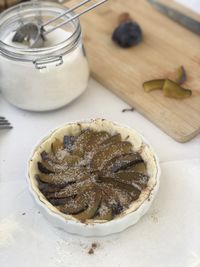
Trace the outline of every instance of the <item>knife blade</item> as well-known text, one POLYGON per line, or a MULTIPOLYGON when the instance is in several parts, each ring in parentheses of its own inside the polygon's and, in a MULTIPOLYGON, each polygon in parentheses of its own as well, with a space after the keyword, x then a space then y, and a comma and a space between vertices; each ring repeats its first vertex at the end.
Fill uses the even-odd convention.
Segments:
POLYGON ((199 35, 200 35, 200 22, 178 11, 172 8, 155 0, 147 0, 154 8, 160 12, 165 15, 169 18, 183 26, 193 32, 199 35))

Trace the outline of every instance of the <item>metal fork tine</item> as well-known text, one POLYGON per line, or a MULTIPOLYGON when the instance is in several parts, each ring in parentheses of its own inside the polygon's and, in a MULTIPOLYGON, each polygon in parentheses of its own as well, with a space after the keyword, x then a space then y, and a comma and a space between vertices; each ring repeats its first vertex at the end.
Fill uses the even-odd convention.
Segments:
POLYGON ((5 129, 9 129, 13 128, 9 121, 4 117, 1 116, 0 119, 0 130, 5 129))
POLYGON ((5 129, 11 129, 14 128, 10 125, 0 125, 0 130, 5 129))
POLYGON ((9 125, 11 124, 7 121, 5 121, 1 122, 0 120, 0 125, 9 125))

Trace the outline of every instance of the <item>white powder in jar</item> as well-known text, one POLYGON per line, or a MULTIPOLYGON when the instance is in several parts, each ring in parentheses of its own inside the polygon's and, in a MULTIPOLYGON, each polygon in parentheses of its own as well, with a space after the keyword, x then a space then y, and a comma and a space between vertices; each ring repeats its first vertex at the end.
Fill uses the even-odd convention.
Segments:
MULTIPOLYGON (((1 55, 0 64, 0 69, 1 89, 4 96, 9 102, 20 108, 35 111, 42 111, 56 109, 67 104, 79 96, 86 88, 88 83, 89 73, 88 63, 83 50, 82 44, 81 42, 70 52, 62 56, 63 64, 56 66, 59 62, 45 65, 47 67, 39 71, 32 62, 25 62, 18 60, 9 59, 1 55)), ((62 29, 58 29, 47 35, 47 39, 44 44, 44 47, 50 47, 61 42, 72 34, 62 29)), ((26 47, 24 45, 18 44, 12 42, 13 32, 12 32, 2 41, 8 45, 24 48, 26 47)))

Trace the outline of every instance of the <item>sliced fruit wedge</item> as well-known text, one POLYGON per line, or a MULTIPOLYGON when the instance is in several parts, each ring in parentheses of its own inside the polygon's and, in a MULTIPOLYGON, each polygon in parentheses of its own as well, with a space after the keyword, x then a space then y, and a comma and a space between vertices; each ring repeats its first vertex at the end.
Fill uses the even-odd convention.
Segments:
POLYGON ((102 170, 108 161, 114 158, 123 154, 127 154, 132 152, 132 144, 128 142, 124 141, 125 142, 117 142, 111 145, 104 147, 95 154, 91 161, 91 167, 95 170, 102 170))
POLYGON ((166 97, 174 98, 178 99, 182 99, 190 97, 192 95, 192 91, 190 89, 186 89, 182 87, 178 84, 168 79, 166 79, 164 84, 163 87, 163 92, 166 97))
POLYGON ((119 188, 114 187, 112 184, 106 183, 102 183, 101 186, 102 190, 103 198, 106 202, 107 207, 110 209, 108 210, 112 210, 112 213, 113 217, 121 212, 125 209, 129 207, 129 205, 132 201, 133 200, 132 193, 126 191, 118 187, 119 188))
POLYGON ((101 144, 110 137, 110 134, 104 131, 99 131, 101 132, 97 132, 91 137, 90 141, 85 149, 86 152, 95 152, 93 151, 98 150, 100 144, 101 144))
POLYGON ((69 166, 66 164, 50 164, 50 162, 48 161, 41 161, 43 162, 38 162, 38 169, 43 173, 47 173, 45 174, 52 173, 58 173, 62 172, 66 170, 68 170, 69 166))
POLYGON ((102 199, 100 206, 96 214, 93 219, 96 220, 107 220, 109 221, 113 219, 113 212, 111 207, 109 207, 108 203, 106 203, 105 199, 102 199))
POLYGON ((158 90, 158 89, 162 90, 165 80, 163 79, 156 79, 154 80, 150 80, 143 83, 143 87, 145 91, 146 92, 150 92, 154 90, 158 90))
POLYGON ((144 173, 142 174, 147 175, 147 168, 144 162, 140 162, 142 163, 138 163, 131 166, 127 168, 127 171, 132 171, 140 173, 144 173))
POLYGON ((108 139, 101 143, 102 146, 108 146, 116 143, 121 141, 121 136, 118 132, 118 134, 116 134, 108 138, 108 139))
POLYGON ((36 180, 37 178, 38 186, 38 187, 42 193, 46 196, 46 194, 55 194, 56 192, 58 193, 61 189, 62 191, 63 186, 55 185, 50 184, 42 182, 39 177, 39 175, 37 175, 36 180))
POLYGON ((87 203, 84 195, 80 195, 78 196, 74 199, 69 200, 65 205, 61 205, 57 207, 60 211, 66 214, 76 214, 80 212, 81 212, 87 208, 87 203))
POLYGON ((129 193, 130 193, 133 198, 133 199, 137 199, 139 196, 141 192, 142 191, 137 188, 139 187, 136 187, 131 184, 126 183, 122 182, 117 179, 108 177, 102 177, 100 178, 99 178, 101 182, 107 183, 111 184, 114 188, 119 188, 117 189, 123 190, 129 193))
POLYGON ((51 145, 51 149, 54 155, 56 155, 59 151, 60 150, 64 149, 63 148, 63 143, 57 138, 55 138, 55 140, 51 145))
POLYGON ((75 215, 73 216, 77 219, 83 222, 87 220, 88 219, 92 219, 90 218, 94 217, 94 216, 98 209, 101 202, 101 192, 98 190, 94 190, 96 191, 88 191, 87 194, 87 201, 88 207, 82 212, 75 215))
POLYGON ((46 151, 44 151, 41 153, 42 163, 45 167, 53 172, 59 172, 61 168, 61 164, 62 166, 63 164, 62 168, 67 166, 68 165, 64 166, 65 165, 61 162, 63 161, 57 158, 59 157, 54 156, 52 153, 47 153, 46 151))
POLYGON ((63 159, 63 163, 70 167, 73 166, 74 166, 80 161, 80 157, 77 155, 66 155, 63 159))
POLYGON ((45 174, 49 174, 54 173, 54 168, 47 163, 46 162, 40 163, 42 162, 37 162, 38 169, 41 173, 45 174))
POLYGON ((42 161, 47 162, 51 165, 55 164, 59 164, 60 162, 61 161, 57 159, 52 153, 48 153, 45 151, 44 150, 41 154, 42 161))
POLYGON ((129 154, 121 155, 119 156, 114 158, 107 162, 105 166, 104 165, 104 170, 110 172, 116 172, 120 170, 126 169, 126 168, 131 166, 135 164, 143 162, 143 160, 139 153, 133 153, 129 154))
POLYGON ((41 181, 45 182, 46 183, 57 185, 66 185, 73 182, 82 181, 87 179, 91 176, 90 175, 84 168, 69 168, 63 172, 50 174, 44 174, 42 173, 38 175, 41 181))
POLYGON ((120 171, 122 172, 115 173, 114 177, 119 180, 123 183, 126 183, 132 185, 134 187, 138 188, 140 191, 146 187, 149 179, 149 176, 148 176, 144 174, 132 171, 120 171))
POLYGON ((47 195, 48 200, 49 199, 54 198, 62 198, 74 196, 78 194, 82 194, 83 192, 91 187, 91 182, 89 181, 85 181, 84 183, 82 182, 77 182, 73 184, 70 184, 66 186, 58 191, 56 191, 47 195))
POLYGON ((185 69, 183 66, 181 66, 177 69, 176 73, 177 77, 176 78, 176 84, 177 82, 180 86, 181 85, 186 81, 187 77, 185 69))
POLYGON ((113 219, 113 216, 114 218, 113 212, 111 208, 105 207, 107 208, 102 208, 104 209, 103 213, 101 210, 98 215, 94 217, 94 220, 105 220, 109 221, 113 219))
POLYGON ((49 153, 46 153, 44 150, 41 154, 41 155, 43 162, 47 164, 53 168, 58 171, 59 171, 60 165, 64 166, 64 167, 68 168, 68 166, 73 166, 77 164, 80 159, 80 157, 76 155, 72 155, 67 152, 63 149, 59 149, 61 150, 58 150, 57 154, 55 154, 55 156, 49 153))
POLYGON ((74 144, 74 148, 72 152, 73 155, 77 155, 81 157, 84 155, 85 151, 85 150, 87 146, 90 141, 90 140, 95 134, 96 133, 92 130, 88 129, 86 130, 79 135, 76 139, 74 144))
POLYGON ((48 199, 48 200, 52 205, 57 206, 64 205, 68 203, 69 202, 69 198, 60 198, 58 199, 54 198, 56 199, 51 198, 53 199, 48 199))

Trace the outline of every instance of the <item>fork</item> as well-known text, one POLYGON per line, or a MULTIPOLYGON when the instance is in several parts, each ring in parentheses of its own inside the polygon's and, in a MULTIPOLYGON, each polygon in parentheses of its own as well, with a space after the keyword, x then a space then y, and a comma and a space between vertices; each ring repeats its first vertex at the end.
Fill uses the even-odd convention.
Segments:
POLYGON ((4 117, 0 117, 0 130, 5 129, 9 129, 13 128, 9 121, 4 117))

